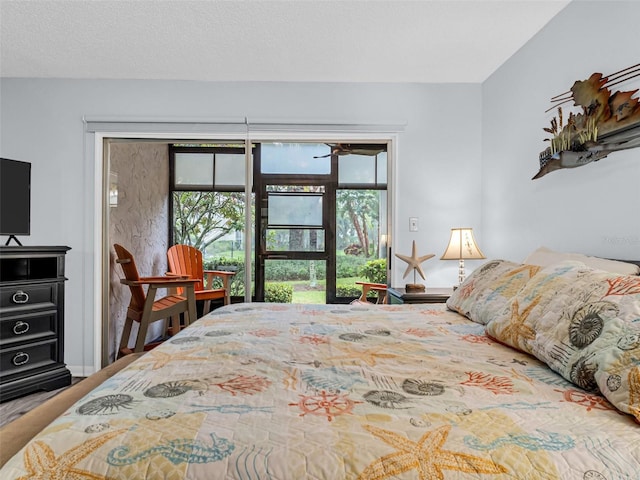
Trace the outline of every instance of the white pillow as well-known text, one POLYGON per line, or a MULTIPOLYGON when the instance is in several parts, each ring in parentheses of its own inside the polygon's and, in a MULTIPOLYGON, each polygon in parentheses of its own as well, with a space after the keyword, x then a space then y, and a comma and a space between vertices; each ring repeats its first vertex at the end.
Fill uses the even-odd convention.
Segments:
POLYGON ((640 266, 633 264, 619 261, 611 260, 574 253, 566 253, 556 252, 544 247, 540 247, 527 256, 523 263, 533 265, 537 265, 545 267, 551 265, 567 260, 575 260, 583 263, 591 268, 624 275, 640 275, 640 266))

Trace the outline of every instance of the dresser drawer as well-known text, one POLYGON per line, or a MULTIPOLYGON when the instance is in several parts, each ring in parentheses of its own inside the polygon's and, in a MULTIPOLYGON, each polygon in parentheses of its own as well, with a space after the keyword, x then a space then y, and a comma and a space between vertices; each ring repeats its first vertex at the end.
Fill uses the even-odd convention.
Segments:
POLYGON ((7 347, 19 342, 19 344, 49 337, 55 337, 57 334, 56 328, 57 310, 48 310, 46 311, 41 311, 22 313, 14 315, 3 315, 0 321, 0 347, 7 347))
POLYGON ((58 290, 58 283, 44 283, 42 284, 23 285, 0 287, 0 307, 4 316, 8 310, 22 310, 36 308, 53 308, 57 304, 58 290))
POLYGON ((4 348, 0 350, 0 378, 5 379, 13 375, 23 375, 28 371, 57 365, 57 343, 56 339, 52 339, 9 348, 4 348))

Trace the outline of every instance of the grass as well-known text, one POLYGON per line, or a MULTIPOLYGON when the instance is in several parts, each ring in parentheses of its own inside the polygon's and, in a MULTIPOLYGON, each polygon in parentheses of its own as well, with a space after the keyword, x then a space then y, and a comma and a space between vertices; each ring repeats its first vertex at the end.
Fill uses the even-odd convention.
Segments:
POLYGON ((325 292, 316 290, 300 291, 295 291, 294 289, 292 303, 296 303, 298 304, 302 303, 309 304, 322 304, 326 303, 326 299, 325 292))

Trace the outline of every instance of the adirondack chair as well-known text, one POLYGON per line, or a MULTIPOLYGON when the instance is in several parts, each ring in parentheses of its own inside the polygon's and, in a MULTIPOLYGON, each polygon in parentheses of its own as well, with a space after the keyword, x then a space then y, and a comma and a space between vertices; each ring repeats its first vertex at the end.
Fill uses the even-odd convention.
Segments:
POLYGON ((165 320, 165 334, 168 330, 168 324, 167 319, 171 318, 171 327, 174 335, 180 328, 180 314, 185 313, 185 325, 196 320, 196 303, 194 291, 194 286, 198 281, 186 277, 168 276, 140 277, 132 254, 122 246, 118 244, 113 244, 117 257, 116 262, 121 265, 125 277, 119 281, 130 288, 131 298, 127 311, 125 323, 120 342, 118 356, 120 357, 133 352, 141 352, 152 348, 159 343, 144 344, 149 324, 159 320, 165 320), (156 299, 157 290, 163 288, 171 289, 178 288, 183 289, 184 294, 169 294, 163 297, 156 299), (138 322, 139 326, 134 349, 128 348, 133 322, 138 322), (144 286, 148 287, 145 294, 144 286))
POLYGON ((387 285, 378 283, 367 282, 361 281, 356 281, 356 285, 361 285, 362 289, 362 294, 355 302, 361 303, 362 302, 368 302, 367 298, 369 291, 373 291, 377 292, 377 299, 376 304, 382 304, 386 303, 387 285))
POLYGON ((204 270, 202 256, 202 252, 196 248, 188 245, 178 244, 169 248, 167 253, 170 273, 189 277, 198 280, 195 284, 195 297, 197 301, 204 301, 203 310, 203 314, 207 314, 211 309, 211 301, 222 299, 224 305, 230 304, 230 282, 235 272, 212 270, 204 270), (220 276, 223 285, 222 288, 213 288, 213 279, 220 276))

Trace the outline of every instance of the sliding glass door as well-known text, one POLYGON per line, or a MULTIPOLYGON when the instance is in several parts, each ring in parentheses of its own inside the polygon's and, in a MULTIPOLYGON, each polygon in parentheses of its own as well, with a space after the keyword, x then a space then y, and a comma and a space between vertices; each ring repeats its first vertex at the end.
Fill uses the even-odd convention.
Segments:
POLYGON ((256 301, 285 301, 301 303, 324 303, 335 294, 335 286, 326 281, 328 272, 335 267, 333 206, 335 195, 335 184, 332 178, 330 151, 326 144, 273 142, 260 144, 260 148, 254 158, 254 187, 257 194, 256 231, 255 243, 257 247, 256 276, 256 301))
POLYGON ((310 303, 339 303, 351 301, 359 295, 358 280, 386 283, 387 267, 387 169, 386 144, 341 144, 310 142, 270 142, 252 144, 252 179, 251 198, 246 197, 245 151, 242 145, 225 144, 199 145, 175 145, 171 147, 172 229, 170 243, 189 243, 202 249, 208 268, 237 270, 232 289, 232 296, 239 300, 245 295, 245 242, 251 242, 251 298, 256 301, 310 303), (253 232, 246 233, 245 210, 250 209, 253 232))

